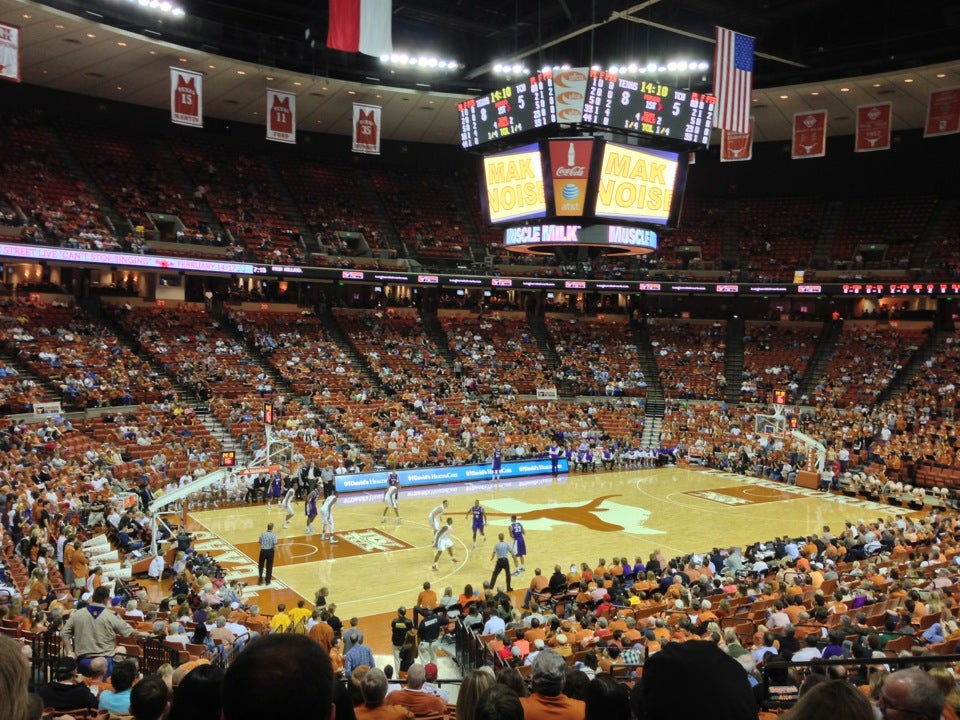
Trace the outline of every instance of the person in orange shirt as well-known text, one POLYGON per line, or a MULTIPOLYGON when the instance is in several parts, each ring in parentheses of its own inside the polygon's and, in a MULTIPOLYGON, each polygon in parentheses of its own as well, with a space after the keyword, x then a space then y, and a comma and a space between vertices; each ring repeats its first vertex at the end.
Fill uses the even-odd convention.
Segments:
POLYGON ((314 615, 317 621, 308 631, 308 635, 319 644, 323 647, 329 655, 333 646, 334 638, 334 632, 331 626, 327 622, 329 615, 325 610, 314 610, 314 615))
POLYGON ((71 558, 71 567, 73 575, 74 587, 82 592, 86 588, 89 571, 89 559, 86 554, 82 551, 82 544, 79 540, 74 543, 74 552, 71 558))
POLYGON ((419 622, 419 616, 425 616, 438 605, 438 600, 436 592, 431 589, 431 585, 429 581, 425 581, 414 605, 412 609, 413 616, 412 620, 415 625, 419 622))

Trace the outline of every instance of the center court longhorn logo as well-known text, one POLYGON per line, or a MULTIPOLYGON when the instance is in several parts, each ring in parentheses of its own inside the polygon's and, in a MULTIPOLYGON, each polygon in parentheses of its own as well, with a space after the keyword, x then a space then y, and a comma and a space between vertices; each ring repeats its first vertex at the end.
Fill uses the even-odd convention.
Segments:
POLYGON ((534 505, 513 500, 495 501, 488 503, 488 516, 506 516, 516 514, 527 530, 549 531, 561 525, 578 525, 589 530, 603 532, 625 532, 638 535, 663 534, 663 531, 645 527, 644 524, 651 514, 649 510, 640 507, 613 502, 612 498, 622 497, 618 494, 599 496, 585 503, 570 505, 534 505))

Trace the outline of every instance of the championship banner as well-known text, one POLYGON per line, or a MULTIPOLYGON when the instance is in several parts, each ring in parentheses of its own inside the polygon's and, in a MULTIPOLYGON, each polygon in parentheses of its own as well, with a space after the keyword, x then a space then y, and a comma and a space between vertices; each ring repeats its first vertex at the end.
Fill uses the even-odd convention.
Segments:
POLYGON ((380 141, 381 107, 354 103, 353 108, 353 134, 352 151, 358 153, 380 155, 380 141))
POLYGON ((854 152, 866 152, 891 149, 892 102, 874 104, 858 106, 855 143, 854 152))
POLYGON ((176 124, 203 128, 202 99, 202 75, 170 66, 171 121, 176 124))
POLYGON ((827 110, 822 110, 795 113, 793 121, 792 159, 801 159, 821 157, 825 156, 825 149, 827 125, 827 110))
POLYGON ((296 96, 291 93, 267 89, 267 117, 266 140, 292 144, 296 144, 296 96))
POLYGON ((0 78, 20 83, 20 27, 0 23, 0 78))
POLYGON ((960 87, 934 91, 930 93, 924 132, 924 137, 952 134, 960 132, 960 87))
POLYGON ((748 132, 738 132, 723 130, 721 136, 721 146, 720 161, 725 162, 748 161, 752 159, 752 149, 754 122, 754 119, 752 116, 749 121, 748 132))

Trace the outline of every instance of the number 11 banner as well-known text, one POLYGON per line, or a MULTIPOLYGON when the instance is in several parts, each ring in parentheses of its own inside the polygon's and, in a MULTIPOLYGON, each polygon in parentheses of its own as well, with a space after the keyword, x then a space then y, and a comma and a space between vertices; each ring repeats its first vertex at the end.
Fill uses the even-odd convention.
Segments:
POLYGON ((273 141, 294 144, 296 143, 296 98, 295 94, 267 89, 267 121, 266 138, 273 141))
POLYGON ((203 127, 202 97, 202 75, 170 66, 171 118, 172 123, 194 127, 203 127))

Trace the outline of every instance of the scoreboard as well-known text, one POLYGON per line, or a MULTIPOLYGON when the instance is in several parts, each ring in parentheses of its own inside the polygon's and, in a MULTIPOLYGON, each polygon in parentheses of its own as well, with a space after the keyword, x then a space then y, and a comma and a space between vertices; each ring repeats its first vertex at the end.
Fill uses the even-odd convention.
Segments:
POLYGON ((578 68, 555 76, 552 71, 544 70, 522 81, 458 103, 461 143, 465 149, 496 141, 507 140, 518 134, 566 123, 575 126, 602 128, 660 140, 673 147, 708 146, 713 125, 716 101, 714 95, 671 86, 654 80, 626 78, 597 69, 578 68), (575 75, 581 82, 564 85, 564 79, 575 75), (556 94, 556 86, 561 88, 560 98, 556 94))
POLYGON ((484 95, 460 102, 458 108, 460 123, 461 144, 465 149, 485 143, 509 138, 517 134, 557 124, 557 110, 552 72, 546 71, 530 76, 527 80, 499 88, 484 95))
POLYGON ((713 126, 716 98, 710 94, 677 88, 652 80, 621 78, 612 73, 591 69, 583 111, 583 122, 607 128, 628 131, 689 142, 708 146, 713 126))

